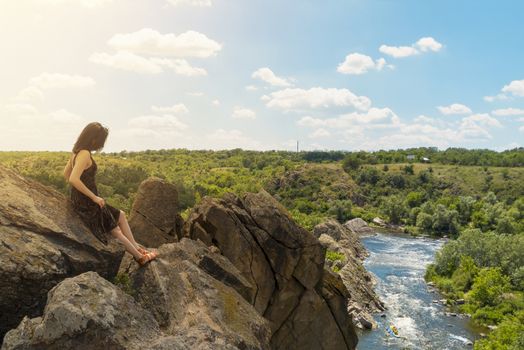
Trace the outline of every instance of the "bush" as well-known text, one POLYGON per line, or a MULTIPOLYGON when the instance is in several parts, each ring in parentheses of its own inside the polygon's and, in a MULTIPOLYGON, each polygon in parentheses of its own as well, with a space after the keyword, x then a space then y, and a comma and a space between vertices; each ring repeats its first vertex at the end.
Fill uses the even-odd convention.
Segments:
POLYGON ((474 261, 471 257, 467 256, 462 256, 461 258, 459 267, 453 272, 452 277, 453 282, 456 288, 464 292, 469 291, 479 270, 474 261))
POLYGON ((524 311, 520 311, 514 315, 516 316, 510 316, 498 325, 498 328, 491 332, 485 339, 481 339, 475 342, 474 347, 475 350, 491 350, 498 349, 517 350, 524 349, 524 311))
POLYGON ((342 165, 343 169, 347 172, 349 172, 353 170, 357 170, 360 166, 362 162, 361 161, 356 155, 357 154, 348 154, 343 160, 342 165))
POLYGON ((478 275, 475 279, 471 290, 468 294, 468 298, 475 304, 481 307, 486 306, 494 306, 499 303, 500 303, 502 294, 510 289, 510 281, 509 277, 505 276, 501 273, 501 269, 497 267, 498 268, 484 268, 479 271, 478 275))

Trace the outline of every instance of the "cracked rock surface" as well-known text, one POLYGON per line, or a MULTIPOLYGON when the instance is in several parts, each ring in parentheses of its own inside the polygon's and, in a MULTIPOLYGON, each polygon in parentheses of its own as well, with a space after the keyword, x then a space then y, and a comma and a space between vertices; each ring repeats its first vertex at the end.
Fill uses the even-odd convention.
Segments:
POLYGON ((184 344, 201 349, 269 349, 270 330, 269 324, 253 307, 248 301, 253 298, 254 289, 238 270, 226 257, 214 252, 201 242, 183 238, 180 242, 162 245, 158 250, 160 258, 141 268, 127 254, 122 263, 120 272, 129 276, 136 300, 146 309, 151 311, 164 334, 174 337, 185 338, 184 344))
POLYGON ((58 192, 35 181, 27 179, 0 165, 0 341, 9 329, 16 327, 25 315, 33 317, 41 314, 45 304, 47 292, 65 278, 89 271, 95 271, 107 278, 112 278, 116 273, 124 250, 114 241, 108 246, 103 245, 88 229, 74 212, 68 199, 58 192))
POLYGON ((204 198, 200 204, 193 210, 184 226, 184 236, 200 240, 209 246, 217 246, 223 256, 228 258, 241 274, 255 289, 255 296, 252 303, 257 311, 270 321, 272 334, 271 347, 277 349, 350 349, 356 348, 357 338, 351 320, 347 312, 347 290, 338 276, 325 276, 324 265, 325 249, 311 233, 296 224, 285 209, 268 193, 263 190, 258 193, 249 193, 240 198, 229 193, 221 199, 204 198))

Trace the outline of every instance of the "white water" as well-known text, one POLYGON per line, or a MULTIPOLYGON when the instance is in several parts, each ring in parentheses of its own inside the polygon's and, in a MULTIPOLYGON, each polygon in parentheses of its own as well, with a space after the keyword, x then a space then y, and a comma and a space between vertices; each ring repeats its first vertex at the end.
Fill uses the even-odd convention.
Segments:
POLYGON ((429 290, 424 280, 424 275, 427 265, 433 261, 435 253, 444 242, 439 240, 420 238, 413 238, 408 236, 384 234, 379 233, 375 236, 366 237, 361 240, 371 254, 365 262, 365 267, 377 277, 376 291, 388 309, 384 319, 378 314, 375 318, 379 326, 377 330, 359 333, 359 350, 392 349, 472 349, 467 344, 478 336, 468 328, 469 320, 459 317, 447 316, 445 307, 432 301, 443 298, 437 293, 429 290), (398 328, 400 339, 386 335, 385 328, 392 323, 398 328))

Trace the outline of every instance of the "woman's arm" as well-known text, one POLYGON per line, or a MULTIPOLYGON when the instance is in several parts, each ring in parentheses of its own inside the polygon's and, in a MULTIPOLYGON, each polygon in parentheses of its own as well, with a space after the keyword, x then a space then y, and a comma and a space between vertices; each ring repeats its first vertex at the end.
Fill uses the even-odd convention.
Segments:
POLYGON ((89 151, 85 150, 81 150, 77 155, 75 164, 70 173, 68 180, 68 182, 78 190, 94 201, 98 197, 81 181, 80 177, 86 168, 89 163, 90 157, 89 151))
POLYGON ((71 173, 72 169, 71 162, 71 158, 70 158, 67 163, 64 169, 63 174, 64 176, 66 181, 69 182, 69 180, 71 173))

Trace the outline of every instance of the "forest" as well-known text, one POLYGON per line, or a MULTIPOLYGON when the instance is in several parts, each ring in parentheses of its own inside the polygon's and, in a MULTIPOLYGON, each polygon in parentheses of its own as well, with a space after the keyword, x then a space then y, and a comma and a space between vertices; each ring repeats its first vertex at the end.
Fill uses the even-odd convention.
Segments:
MULTIPOLYGON (((487 150, 417 148, 403 150, 368 152, 317 151, 309 152, 266 151, 262 152, 237 149, 221 151, 195 151, 183 149, 134 152, 102 153, 93 155, 98 165, 97 183, 100 194, 109 203, 129 213, 139 184, 149 176, 156 176, 173 183, 179 191, 179 206, 183 217, 205 196, 219 197, 228 192, 240 194, 264 188, 284 205, 297 222, 309 230, 330 216, 342 222, 358 216, 371 223, 377 216, 394 228, 410 234, 451 238, 438 253, 434 262, 427 270, 426 279, 433 282, 446 297, 461 312, 470 314, 474 323, 493 328, 486 338, 475 343, 475 349, 524 349, 524 216, 524 148, 498 152, 487 150)), ((70 152, 0 152, 0 163, 26 176, 53 187, 68 196, 69 186, 62 173, 70 152)))

